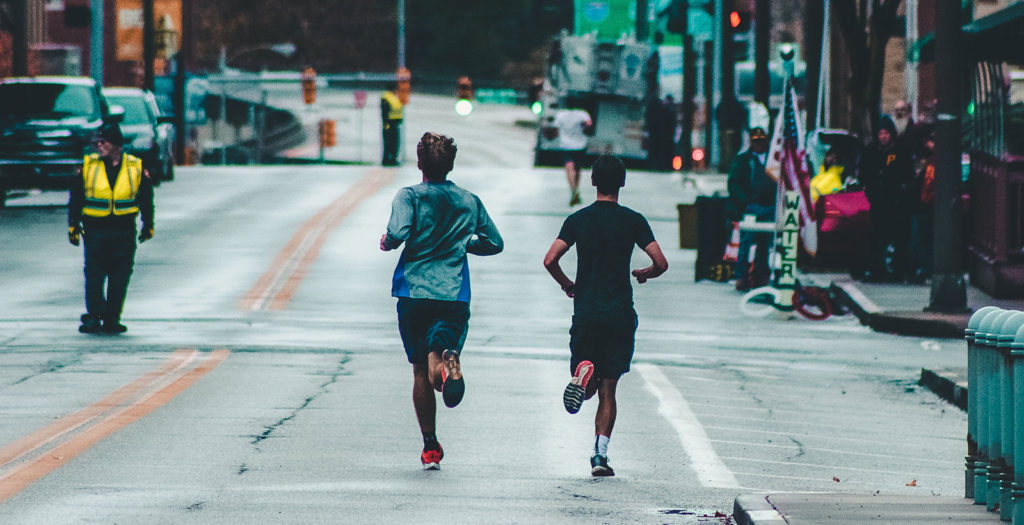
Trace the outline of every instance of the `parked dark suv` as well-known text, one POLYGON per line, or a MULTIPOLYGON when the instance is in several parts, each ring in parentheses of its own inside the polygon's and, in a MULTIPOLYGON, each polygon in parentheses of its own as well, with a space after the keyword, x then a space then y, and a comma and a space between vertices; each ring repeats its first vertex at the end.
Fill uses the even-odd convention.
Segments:
POLYGON ((43 188, 64 188, 87 152, 93 135, 104 121, 119 121, 123 114, 113 115, 96 82, 89 77, 16 77, 0 79, 0 206, 8 189, 43 188))

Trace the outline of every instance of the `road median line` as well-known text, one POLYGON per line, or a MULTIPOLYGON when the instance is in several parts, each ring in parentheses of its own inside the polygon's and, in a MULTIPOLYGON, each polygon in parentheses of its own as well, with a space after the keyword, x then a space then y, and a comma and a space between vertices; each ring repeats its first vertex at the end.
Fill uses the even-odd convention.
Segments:
POLYGON ((394 177, 394 170, 375 169, 330 204, 316 213, 302 225, 276 257, 268 269, 240 301, 239 308, 245 311, 268 310, 281 310, 285 308, 304 278, 330 233, 363 201, 391 183, 394 177))
POLYGON ((0 502, 5 501, 54 470, 62 466, 106 437, 164 405, 222 362, 229 354, 228 350, 220 349, 208 354, 201 353, 196 350, 178 350, 156 370, 145 375, 112 393, 102 400, 84 409, 69 415, 0 450, 0 502))

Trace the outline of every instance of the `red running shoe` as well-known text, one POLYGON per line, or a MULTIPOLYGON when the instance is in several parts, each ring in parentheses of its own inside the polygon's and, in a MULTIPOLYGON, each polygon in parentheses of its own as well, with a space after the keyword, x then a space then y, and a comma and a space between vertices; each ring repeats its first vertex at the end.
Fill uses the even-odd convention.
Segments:
POLYGON ((587 385, 593 374, 595 366, 591 361, 584 360, 577 365, 574 376, 566 387, 563 396, 563 403, 568 413, 573 414, 577 413, 580 409, 585 397, 587 385))
POLYGON ((440 466, 439 464, 444 455, 443 450, 439 443, 436 450, 430 450, 424 449, 421 454, 421 461, 424 470, 440 470, 440 466))

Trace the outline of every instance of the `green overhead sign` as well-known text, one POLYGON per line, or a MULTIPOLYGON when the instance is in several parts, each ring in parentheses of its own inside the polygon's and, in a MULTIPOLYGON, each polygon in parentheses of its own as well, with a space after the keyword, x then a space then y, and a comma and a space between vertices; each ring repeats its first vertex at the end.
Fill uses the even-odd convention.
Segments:
POLYGON ((575 34, 580 35, 589 34, 596 31, 597 38, 603 40, 618 40, 624 33, 631 34, 635 31, 635 0, 575 0, 575 34))
MULTIPOLYGON (((574 0, 575 12, 574 34, 578 35, 595 34, 599 40, 616 41, 624 35, 634 35, 636 27, 636 0, 574 0)), ((711 39, 713 25, 712 17, 707 11, 706 1, 691 0, 688 19, 688 32, 698 41, 711 39)), ((672 0, 648 0, 651 35, 664 26, 664 18, 657 16, 666 10, 672 0)), ((681 35, 665 33, 665 45, 680 45, 681 35)))

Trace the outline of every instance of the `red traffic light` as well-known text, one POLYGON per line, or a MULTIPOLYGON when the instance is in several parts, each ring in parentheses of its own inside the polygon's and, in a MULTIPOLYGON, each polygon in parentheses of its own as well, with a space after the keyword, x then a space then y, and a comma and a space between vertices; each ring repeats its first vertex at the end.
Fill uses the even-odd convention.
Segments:
POLYGON ((728 19, 730 28, 737 33, 745 33, 750 31, 751 27, 751 13, 739 11, 730 11, 728 19))

